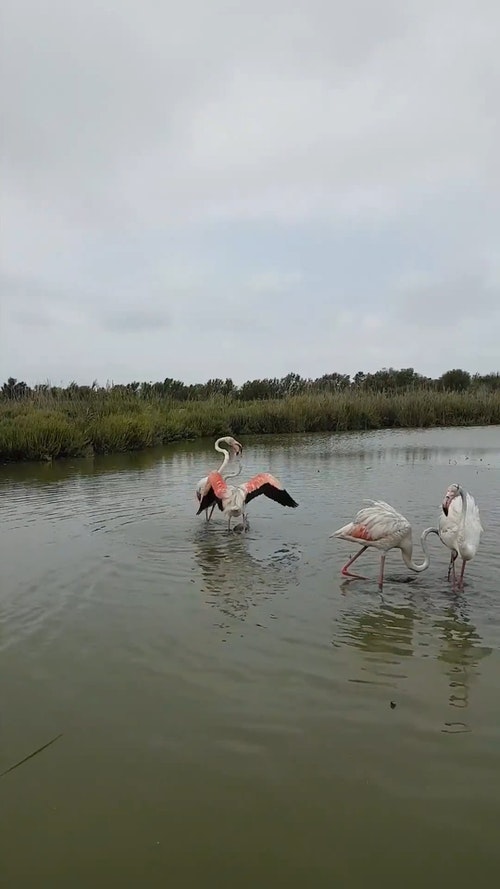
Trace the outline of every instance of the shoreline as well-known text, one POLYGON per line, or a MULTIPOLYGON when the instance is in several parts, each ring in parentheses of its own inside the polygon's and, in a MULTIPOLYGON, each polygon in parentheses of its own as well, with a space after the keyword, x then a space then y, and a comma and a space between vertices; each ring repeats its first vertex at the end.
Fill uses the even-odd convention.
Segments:
POLYGON ((342 393, 297 395, 273 400, 245 401, 219 397, 203 401, 179 402, 163 399, 119 398, 106 394, 79 400, 66 399, 24 400, 17 402, 0 402, 0 464, 41 462, 105 454, 132 452, 183 440, 188 441, 231 434, 235 436, 328 432, 355 432, 380 430, 500 425, 500 391, 442 392, 417 389, 398 393, 342 393))

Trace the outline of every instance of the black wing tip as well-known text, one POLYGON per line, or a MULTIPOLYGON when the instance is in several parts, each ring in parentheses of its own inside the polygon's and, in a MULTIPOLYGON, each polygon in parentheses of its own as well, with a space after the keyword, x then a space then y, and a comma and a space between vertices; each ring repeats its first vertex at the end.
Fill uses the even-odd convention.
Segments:
POLYGON ((207 509, 211 506, 216 503, 220 511, 222 511, 223 507, 222 501, 217 497, 211 488, 210 491, 202 497, 196 515, 198 515, 207 509))
POLYGON ((297 508, 299 504, 291 496, 286 489, 281 489, 276 497, 275 489, 273 492, 274 496, 273 499, 276 499, 281 505, 292 508, 297 508))
POLYGON ((246 497, 245 502, 248 503, 256 497, 262 494, 283 506, 295 508, 299 505, 284 488, 278 488, 273 484, 266 482, 259 488, 250 492, 246 497))
POLYGON ((215 500, 214 496, 210 495, 214 492, 210 491, 201 498, 198 509, 196 515, 198 515, 207 509, 213 504, 215 500))

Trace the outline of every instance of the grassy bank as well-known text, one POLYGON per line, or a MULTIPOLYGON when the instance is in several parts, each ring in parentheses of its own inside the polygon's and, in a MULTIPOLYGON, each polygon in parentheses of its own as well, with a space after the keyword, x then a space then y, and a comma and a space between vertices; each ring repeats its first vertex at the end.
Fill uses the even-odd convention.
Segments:
POLYGON ((415 390, 396 394, 353 392, 319 395, 302 395, 279 400, 242 402, 221 397, 201 402, 176 402, 159 399, 145 402, 132 395, 119 397, 98 393, 93 398, 82 400, 27 399, 20 402, 0 401, 0 461, 41 460, 134 450, 172 441, 206 436, 260 434, 299 432, 372 430, 377 429, 500 424, 500 391, 467 393, 415 390))

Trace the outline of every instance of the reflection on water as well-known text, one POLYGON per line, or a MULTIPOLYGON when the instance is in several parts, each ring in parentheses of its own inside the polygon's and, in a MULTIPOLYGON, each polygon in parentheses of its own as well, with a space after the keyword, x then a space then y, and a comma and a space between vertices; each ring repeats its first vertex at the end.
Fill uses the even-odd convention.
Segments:
POLYGON ((500 672, 500 510, 491 469, 500 469, 499 430, 452 430, 251 438, 245 440, 245 477, 266 469, 280 478, 301 504, 293 512, 260 497, 253 502, 250 532, 230 535, 217 511, 208 527, 196 513, 195 485, 214 465, 213 441, 193 442, 147 452, 36 466, 8 466, 0 469, 0 670, 2 689, 0 772, 62 731, 61 741, 1 780, 2 875, 6 885, 105 886, 138 882, 163 887, 166 873, 185 886, 315 885, 361 885, 386 879, 388 861, 395 873, 418 873, 418 884, 477 878, 498 855, 500 715, 496 705, 500 672), (449 551, 435 542, 428 571, 410 576, 397 553, 389 554, 383 595, 377 590, 378 552, 363 555, 366 581, 340 582, 347 551, 328 534, 351 519, 363 498, 385 499, 409 517, 418 546, 418 533, 435 522, 444 489, 458 479, 475 494, 486 527, 463 594, 454 596, 446 579, 449 551))
MULTIPOLYGON (((428 598, 406 602, 401 605, 386 603, 381 595, 376 607, 364 599, 357 599, 351 608, 348 603, 336 619, 335 646, 340 647, 347 644, 364 654, 363 662, 357 666, 363 676, 350 677, 350 682, 397 687, 400 680, 408 677, 408 659, 416 656, 424 658, 433 657, 439 663, 444 665, 449 687, 449 707, 465 710, 469 707, 471 686, 480 679, 480 662, 492 654, 492 648, 484 645, 482 637, 469 615, 470 605, 458 597, 432 603, 428 598)), ((444 732, 471 731, 471 725, 463 719, 444 721, 444 732)))
POLYGON ((194 538, 193 554, 202 576, 201 591, 211 595, 208 603, 214 605, 223 613, 244 620, 251 605, 255 604, 258 600, 286 590, 292 585, 298 583, 298 566, 300 559, 300 551, 298 545, 276 541, 276 549, 259 557, 250 552, 251 541, 248 534, 234 535, 227 534, 219 528, 201 527, 194 538))
MULTIPOLYGON (((465 710, 469 704, 471 685, 480 678, 479 663, 492 653, 492 649, 482 645, 482 639, 467 613, 467 603, 458 599, 449 604, 443 616, 434 621, 434 625, 439 632, 440 648, 436 659, 445 665, 450 688, 449 701, 451 707, 465 710)), ((467 723, 460 721, 446 722, 446 731, 471 730, 467 723)))
POLYGON ((415 616, 414 610, 408 606, 398 607, 382 603, 377 610, 367 610, 359 615, 343 615, 346 627, 342 638, 363 652, 374 655, 376 659, 389 663, 394 662, 394 657, 410 657, 414 654, 412 645, 415 616))
POLYGON ((386 603, 380 595, 376 605, 358 600, 355 607, 350 609, 348 604, 338 616, 336 623, 336 645, 349 645, 365 655, 359 665, 361 676, 350 677, 349 682, 391 686, 396 687, 400 679, 405 677, 404 660, 414 655, 413 636, 416 617, 414 609, 409 605, 400 606, 386 603))

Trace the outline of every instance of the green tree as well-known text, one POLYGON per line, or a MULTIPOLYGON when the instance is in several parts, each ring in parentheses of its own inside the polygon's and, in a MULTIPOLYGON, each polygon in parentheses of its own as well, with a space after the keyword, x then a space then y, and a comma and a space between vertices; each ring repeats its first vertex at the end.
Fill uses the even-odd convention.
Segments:
POLYGON ((471 381, 471 376, 469 372, 459 369, 453 369, 444 373, 439 379, 440 388, 444 390, 457 391, 464 391, 469 388, 471 381))

